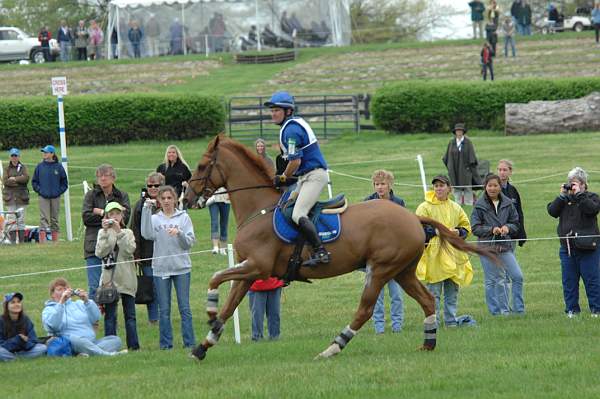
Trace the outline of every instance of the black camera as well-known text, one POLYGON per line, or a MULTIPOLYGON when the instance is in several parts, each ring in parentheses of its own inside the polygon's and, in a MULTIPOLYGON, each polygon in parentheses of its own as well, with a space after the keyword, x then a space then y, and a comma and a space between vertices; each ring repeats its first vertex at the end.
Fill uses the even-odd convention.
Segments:
POLYGON ((572 184, 570 183, 566 183, 562 185, 562 188, 566 191, 571 191, 572 189, 572 184))
POLYGON ((143 200, 144 199, 148 198, 148 192, 147 187, 146 189, 145 187, 141 189, 141 193, 140 196, 143 200))
POLYGON ((74 296, 78 296, 79 298, 81 291, 78 289, 74 289, 73 291, 72 289, 72 295, 74 296))

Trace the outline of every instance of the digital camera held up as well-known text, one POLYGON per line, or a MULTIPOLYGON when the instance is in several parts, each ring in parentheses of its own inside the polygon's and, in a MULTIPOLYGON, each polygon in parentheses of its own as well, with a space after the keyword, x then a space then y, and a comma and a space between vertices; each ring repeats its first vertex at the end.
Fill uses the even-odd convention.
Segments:
POLYGON ((572 184, 570 183, 566 183, 562 185, 562 188, 566 191, 571 191, 572 189, 572 184))

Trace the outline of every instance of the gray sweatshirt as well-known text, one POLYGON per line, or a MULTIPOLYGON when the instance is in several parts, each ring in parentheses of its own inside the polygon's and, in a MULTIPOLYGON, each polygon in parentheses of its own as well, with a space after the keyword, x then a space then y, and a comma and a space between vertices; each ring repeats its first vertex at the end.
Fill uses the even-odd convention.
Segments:
POLYGON ((145 206, 142 208, 141 227, 141 234, 145 239, 154 241, 154 249, 153 256, 158 259, 152 259, 153 275, 159 277, 166 277, 184 274, 191 271, 191 261, 189 255, 189 250, 195 242, 195 237, 191 220, 189 216, 186 212, 178 210, 169 218, 161 210, 156 214, 152 215, 152 210, 145 206), (179 230, 179 234, 175 236, 170 236, 166 230, 176 226, 179 230))

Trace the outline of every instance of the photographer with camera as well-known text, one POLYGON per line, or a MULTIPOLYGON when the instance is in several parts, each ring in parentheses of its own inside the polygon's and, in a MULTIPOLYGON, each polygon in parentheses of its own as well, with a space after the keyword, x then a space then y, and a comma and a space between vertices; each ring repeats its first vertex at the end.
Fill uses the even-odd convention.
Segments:
POLYGON ((514 240, 519 230, 519 217, 513 201, 502 193, 501 178, 497 175, 489 174, 484 181, 484 193, 475 204, 471 216, 471 226, 473 234, 478 237, 478 245, 489 246, 496 248, 498 258, 502 263, 502 267, 498 267, 489 257, 480 256, 484 274, 485 296, 488 309, 492 315, 506 315, 512 313, 523 314, 525 310, 523 295, 523 274, 514 254, 515 246, 514 240), (509 305, 509 289, 507 281, 512 282, 512 306, 509 305))
POLYGON ((597 216, 600 210, 600 197, 595 193, 589 192, 587 183, 588 175, 582 168, 576 167, 568 173, 568 182, 560 186, 560 194, 547 207, 548 213, 553 217, 559 219, 557 230, 561 244, 559 254, 561 263, 563 292, 565 305, 565 312, 570 319, 576 316, 581 312, 579 302, 579 279, 583 279, 592 317, 600 317, 600 253, 597 248, 599 231, 597 220, 597 216))
POLYGON ((128 352, 126 350, 118 352, 121 347, 121 339, 117 336, 106 336, 100 339, 96 339, 94 324, 98 322, 100 315, 99 309, 95 302, 89 298, 88 293, 81 289, 72 289, 68 281, 63 278, 56 278, 49 285, 50 300, 46 301, 42 314, 42 322, 45 330, 52 336, 64 336, 70 340, 73 352, 77 355, 85 357, 97 355, 102 356, 112 356, 128 352), (78 297, 82 300, 74 301, 74 296, 78 297))
MULTIPOLYGON (((146 187, 142 190, 140 198, 133 208, 130 228, 133 232, 135 238, 136 246, 134 257, 138 263, 144 276, 153 276, 152 262, 154 241, 145 239, 141 233, 141 227, 142 209, 146 200, 150 199, 152 202, 152 214, 156 214, 160 209, 160 205, 157 200, 159 187, 165 184, 165 178, 161 173, 153 172, 146 177, 146 187)), ((154 284, 153 297, 153 301, 147 304, 148 318, 149 325, 156 325, 159 319, 156 287, 154 284)))
MULTIPOLYGON (((137 332, 136 319, 135 298, 137 287, 137 279, 134 258, 134 252, 136 247, 135 240, 132 230, 126 228, 123 218, 123 211, 126 209, 116 202, 109 202, 105 208, 105 216, 102 222, 102 227, 99 231, 95 251, 96 256, 103 259, 103 265, 101 279, 101 287, 111 282, 117 290, 121 301, 124 314, 127 346, 129 350, 139 350, 139 342, 137 332)), ((116 335, 117 327, 117 308, 118 300, 111 303, 104 303, 105 315, 104 327, 105 336, 116 335)))

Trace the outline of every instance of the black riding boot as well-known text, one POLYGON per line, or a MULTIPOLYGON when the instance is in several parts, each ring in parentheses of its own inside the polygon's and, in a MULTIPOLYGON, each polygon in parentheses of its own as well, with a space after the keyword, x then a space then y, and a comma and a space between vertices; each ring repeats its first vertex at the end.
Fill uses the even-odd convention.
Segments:
POLYGON ((300 231, 312 247, 313 249, 313 253, 309 259, 303 263, 306 265, 315 265, 319 263, 325 264, 330 262, 330 254, 324 247, 318 234, 317 230, 311 220, 306 217, 300 217, 298 225, 300 231))

